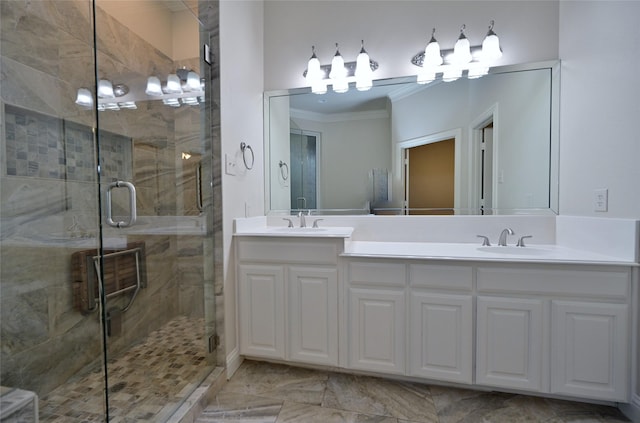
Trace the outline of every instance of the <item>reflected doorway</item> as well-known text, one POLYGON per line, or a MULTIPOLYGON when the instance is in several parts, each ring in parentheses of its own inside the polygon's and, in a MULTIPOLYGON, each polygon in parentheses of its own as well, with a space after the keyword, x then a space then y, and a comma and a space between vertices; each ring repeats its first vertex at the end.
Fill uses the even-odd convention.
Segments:
POLYGON ((291 188, 290 192, 292 209, 303 210, 318 209, 318 170, 320 167, 319 161, 320 137, 320 133, 316 132, 301 130, 291 130, 290 134, 291 188))
POLYGON ((405 187, 406 203, 409 209, 408 214, 440 214, 453 214, 455 186, 455 139, 451 138, 405 149, 405 187))

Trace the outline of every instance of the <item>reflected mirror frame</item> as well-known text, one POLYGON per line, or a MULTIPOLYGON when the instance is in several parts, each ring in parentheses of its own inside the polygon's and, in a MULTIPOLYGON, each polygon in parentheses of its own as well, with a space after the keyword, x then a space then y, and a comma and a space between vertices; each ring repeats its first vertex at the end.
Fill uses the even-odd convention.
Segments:
MULTIPOLYGON (((488 74, 504 74, 525 71, 546 69, 550 70, 551 80, 550 123, 549 208, 528 208, 501 210, 500 209, 492 210, 490 214, 530 215, 559 214, 559 136, 560 78, 561 60, 544 61, 491 67, 488 74)), ((276 215, 291 214, 291 210, 271 210, 270 162, 271 164, 270 133, 270 98, 312 93, 310 87, 303 87, 292 89, 265 91, 263 97, 264 176, 265 191, 264 204, 265 215, 276 215)), ((416 84, 415 75, 374 80, 373 87, 382 86, 408 84, 416 84)), ((314 214, 333 214, 348 215, 363 214, 363 210, 349 209, 318 209, 314 214)), ((473 209, 447 209, 453 210, 455 215, 476 214, 473 209)), ((436 79, 436 83, 442 82, 440 76, 436 79)))

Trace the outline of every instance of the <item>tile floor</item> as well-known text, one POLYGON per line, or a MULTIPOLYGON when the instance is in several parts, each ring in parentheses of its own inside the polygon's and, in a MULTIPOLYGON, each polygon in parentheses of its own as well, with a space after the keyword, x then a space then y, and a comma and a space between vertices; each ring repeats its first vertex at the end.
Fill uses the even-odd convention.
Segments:
MULTIPOLYGON (((110 390, 109 397, 111 423, 164 422, 170 417, 184 400, 212 370, 206 359, 205 343, 202 336, 204 325, 204 319, 189 319, 185 317, 177 317, 149 335, 143 342, 133 347, 123 354, 108 360, 110 390)), ((44 423, 71 423, 104 422, 104 412, 103 377, 102 366, 98 365, 89 373, 75 378, 62 385, 39 400, 40 421, 44 423)))
POLYGON ((502 393, 491 393, 405 382, 392 381, 386 379, 313 370, 253 361, 245 361, 234 375, 199 417, 196 423, 267 422, 283 423, 288 422, 323 423, 346 422, 363 423, 367 422, 388 423, 526 422, 567 423, 624 422, 628 421, 616 408, 604 406, 502 393))

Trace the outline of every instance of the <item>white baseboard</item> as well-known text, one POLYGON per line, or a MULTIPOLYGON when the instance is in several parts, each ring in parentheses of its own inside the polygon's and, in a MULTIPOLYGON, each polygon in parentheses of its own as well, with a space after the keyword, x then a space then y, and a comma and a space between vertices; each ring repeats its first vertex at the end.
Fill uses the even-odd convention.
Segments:
POLYGON ((625 416, 635 423, 640 423, 640 395, 633 395, 630 403, 626 404, 619 404, 618 408, 620 409, 625 416))
POLYGON ((227 379, 230 379, 240 366, 242 364, 243 360, 239 353, 239 349, 235 347, 231 352, 226 359, 226 365, 227 379))

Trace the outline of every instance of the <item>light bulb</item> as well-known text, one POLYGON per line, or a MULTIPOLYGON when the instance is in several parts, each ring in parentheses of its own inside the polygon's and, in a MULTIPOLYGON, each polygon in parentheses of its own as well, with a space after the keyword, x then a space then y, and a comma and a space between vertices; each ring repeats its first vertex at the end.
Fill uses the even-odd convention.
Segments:
POLYGON ((147 83, 145 91, 146 94, 152 96, 159 96, 163 95, 162 89, 161 87, 161 83, 158 77, 153 76, 149 76, 147 80, 147 83))
POLYGON ((317 94, 325 94, 327 91, 327 85, 325 81, 321 79, 321 80, 314 81, 312 85, 311 86, 312 93, 317 94))
POLYGON ((432 36, 430 41, 426 47, 423 62, 423 67, 428 66, 438 66, 443 63, 443 59, 441 55, 439 43, 437 41, 434 36, 435 32, 435 27, 432 31, 432 36))
POLYGON ((476 79, 488 74, 489 69, 490 68, 485 66, 479 65, 481 66, 474 66, 469 68, 467 77, 470 79, 476 79))
POLYGON ((329 76, 332 79, 333 91, 339 93, 343 93, 348 91, 348 83, 346 79, 347 71, 344 65, 344 60, 340 53, 338 48, 338 44, 336 42, 336 52, 332 60, 331 69, 329 76))
POLYGON ((489 29, 485 38, 482 44, 482 56, 483 60, 491 61, 496 60, 502 57, 502 52, 500 48, 499 41, 498 37, 493 30, 494 23, 493 19, 490 23, 489 29))
POLYGON ((333 91, 337 93, 344 93, 348 91, 348 82, 345 78, 342 78, 334 80, 333 85, 333 91))
POLYGON ((455 64, 460 65, 464 65, 472 61, 472 56, 470 50, 470 44, 464 33, 465 25, 463 25, 460 31, 460 35, 454 47, 454 51, 452 59, 455 64))
POLYGON ((426 84, 432 82, 436 79, 436 75, 435 68, 431 67, 427 67, 423 66, 418 72, 417 77, 417 81, 415 81, 419 84, 426 84))
POLYGON ((446 68, 443 74, 443 81, 447 82, 451 82, 456 80, 460 78, 462 75, 462 69, 455 66, 450 66, 446 68))

